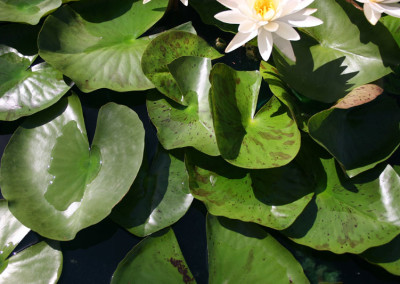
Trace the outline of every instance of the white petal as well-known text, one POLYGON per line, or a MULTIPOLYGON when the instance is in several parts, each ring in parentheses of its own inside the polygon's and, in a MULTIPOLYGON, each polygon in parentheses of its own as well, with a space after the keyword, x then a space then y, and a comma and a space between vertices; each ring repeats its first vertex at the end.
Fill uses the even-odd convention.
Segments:
POLYGON ((228 45, 225 51, 227 53, 236 49, 252 39, 256 36, 257 36, 257 30, 252 31, 254 32, 248 33, 237 33, 230 43, 228 45))
POLYGON ((400 6, 398 5, 388 5, 380 4, 380 5, 384 10, 385 13, 392 16, 396 17, 400 17, 400 6))
POLYGON ((240 25, 238 31, 242 33, 248 33, 252 32, 252 31, 257 29, 257 23, 249 20, 245 20, 247 21, 243 21, 240 25))
POLYGON ((258 46, 261 56, 265 62, 266 61, 269 59, 269 58, 271 54, 273 45, 272 34, 266 30, 264 29, 259 29, 258 40, 258 46))
POLYGON ((305 8, 311 4, 311 3, 315 1, 313 0, 302 0, 304 1, 299 1, 301 2, 297 5, 296 10, 297 11, 299 11, 305 8))
POLYGON ((181 0, 182 3, 186 6, 188 6, 188 0, 181 0))
POLYGON ((290 59, 293 61, 296 61, 296 58, 292 47, 291 42, 274 35, 273 36, 273 40, 274 44, 276 47, 277 48, 290 59))
POLYGON ((223 5, 228 8, 233 9, 237 8, 238 5, 236 1, 234 0, 216 0, 223 5))
POLYGON ((236 10, 227 10, 214 15, 215 18, 222 22, 224 22, 230 24, 239 24, 243 22, 244 21, 248 20, 248 18, 236 10))
POLYGON ((288 24, 283 22, 277 22, 279 25, 279 27, 275 33, 277 35, 287 40, 299 40, 300 38, 300 36, 294 28, 288 24))
POLYGON ((368 21, 373 25, 375 25, 378 21, 381 16, 381 13, 375 10, 373 10, 369 4, 365 4, 363 5, 364 13, 368 21))
POLYGON ((275 22, 270 22, 262 26, 264 29, 270 32, 276 32, 279 27, 279 24, 275 22))
POLYGON ((151 1, 152 0, 143 0, 143 4, 145 4, 151 1))
POLYGON ((288 23, 293 26, 296 27, 311 27, 323 24, 323 21, 318 18, 311 16, 306 16, 308 17, 302 20, 288 20, 288 23))

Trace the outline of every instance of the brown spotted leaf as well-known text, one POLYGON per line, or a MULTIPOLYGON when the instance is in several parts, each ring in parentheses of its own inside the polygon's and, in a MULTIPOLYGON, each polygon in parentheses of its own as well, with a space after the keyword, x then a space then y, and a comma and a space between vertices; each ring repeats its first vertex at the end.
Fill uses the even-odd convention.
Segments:
POLYGON ((148 237, 135 246, 119 264, 112 277, 111 284, 122 283, 179 283, 192 284, 196 283, 188 267, 179 247, 179 245, 172 229, 167 229, 159 233, 148 237))
POLYGON ((292 118, 289 109, 274 96, 256 113, 257 100, 261 82, 261 74, 257 71, 237 71, 223 64, 217 64, 212 69, 210 79, 212 86, 211 101, 214 125, 218 147, 223 158, 230 163, 238 167, 258 169, 278 167, 288 164, 298 153, 300 146, 300 133, 295 122, 292 118))
POLYGON ((364 85, 354 89, 336 104, 332 107, 342 109, 347 109, 367 103, 373 100, 383 93, 383 89, 380 87, 374 84, 368 84, 364 85))

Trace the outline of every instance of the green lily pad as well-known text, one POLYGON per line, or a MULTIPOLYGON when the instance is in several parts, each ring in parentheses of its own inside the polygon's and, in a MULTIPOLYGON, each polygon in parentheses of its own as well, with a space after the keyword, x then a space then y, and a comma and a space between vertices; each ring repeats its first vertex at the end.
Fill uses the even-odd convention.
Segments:
POLYGON ((20 53, 15 49, 10 47, 0 45, 0 120, 15 120, 20 117, 30 115, 48 107, 57 102, 71 87, 64 82, 63 78, 63 74, 56 70, 47 63, 41 63, 31 66, 37 55, 24 55, 20 53))
POLYGON ((355 9, 353 5, 345 1, 325 0, 315 0, 309 7, 318 9, 314 16, 321 19, 324 23, 316 27, 304 28, 301 40, 292 43, 297 60, 293 63, 278 52, 274 52, 274 61, 285 82, 298 92, 309 98, 326 103, 332 103, 343 97, 351 89, 374 81, 390 73, 391 71, 390 65, 394 66, 400 63, 400 50, 390 33, 383 25, 372 26, 365 18, 362 11, 355 9))
POLYGON ((298 153, 300 146, 300 133, 295 122, 292 118, 289 109, 274 96, 255 114, 256 105, 262 77, 258 71, 237 71, 223 64, 217 64, 212 68, 210 79, 212 86, 211 101, 214 125, 218 147, 223 158, 235 166, 257 169, 279 167, 288 164, 298 153))
POLYGON ((77 232, 104 219, 128 191, 136 176, 142 160, 144 143, 144 131, 141 121, 133 111, 126 107, 111 103, 104 106, 100 109, 96 131, 91 147, 88 142, 79 100, 76 95, 61 100, 54 106, 26 120, 15 132, 4 152, 0 170, 0 184, 3 196, 8 200, 10 211, 26 226, 46 237, 59 240, 72 240, 77 232))
POLYGON ((211 113, 209 99, 209 91, 211 86, 208 80, 211 68, 211 60, 208 58, 183 56, 177 59, 167 66, 182 94, 182 99, 186 102, 187 106, 183 106, 157 92, 153 92, 148 96, 147 107, 150 119, 157 128, 157 135, 160 142, 166 149, 171 149, 191 146, 209 155, 216 156, 220 154, 217 146, 211 113))
POLYGON ((57 283, 61 274, 63 258, 60 248, 53 243, 49 245, 45 240, 24 250, 9 258, 6 269, 0 274, 0 283, 7 283, 57 283))
POLYGON ((173 224, 181 218, 186 212, 193 201, 193 197, 190 193, 188 182, 188 177, 182 155, 178 152, 168 152, 159 147, 157 152, 150 165, 143 163, 138 175, 131 189, 125 197, 114 209, 111 216, 113 220, 135 235, 143 237, 153 233, 173 224))
MULTIPOLYGON (((169 65, 175 60, 183 56, 189 56, 204 57, 214 59, 221 57, 222 55, 208 45, 206 41, 194 34, 182 31, 171 31, 162 34, 151 42, 146 49, 143 55, 142 62, 142 68, 144 73, 151 81, 161 93, 165 95, 179 104, 187 106, 188 104, 185 97, 185 90, 180 89, 185 82, 182 82, 179 86, 170 70, 175 70, 175 76, 180 71, 176 69, 176 64, 169 65)), ((206 76, 194 76, 203 74, 190 73, 194 80, 204 79, 206 76)), ((184 87, 193 90, 193 86, 187 83, 184 87)))
POLYGON ((352 179, 345 177, 343 172, 335 163, 334 158, 322 158, 320 167, 309 167, 319 178, 319 183, 315 200, 311 201, 292 226, 282 232, 296 242, 320 250, 329 250, 335 253, 360 253, 369 248, 387 243, 400 233, 399 213, 400 195, 400 178, 392 167, 388 166, 384 169, 377 167, 352 179))
POLYGON ((19 222, 11 213, 8 209, 7 201, 0 199, 0 283, 56 283, 61 273, 62 265, 62 254, 56 243, 49 244, 45 242, 38 243, 20 252, 11 254, 11 253, 30 230, 19 222))
POLYGON ((187 151, 186 158, 187 169, 189 173, 190 189, 195 198, 201 200, 206 205, 208 212, 216 216, 222 216, 247 222, 252 222, 279 230, 289 227, 301 213, 313 196, 314 177, 304 169, 307 169, 304 160, 308 158, 302 154, 288 165, 279 168, 251 171, 235 167, 229 164, 220 157, 210 157, 194 151, 187 151))
POLYGON ((378 247, 374 247, 367 250, 360 255, 363 258, 372 263, 376 264, 380 266, 389 272, 395 275, 400 276, 400 234, 390 242, 384 245, 378 247))
POLYGON ((0 21, 4 21, 25 23, 29 24, 34 25, 38 24, 41 18, 46 15, 57 9, 62 4, 62 0, 15 0, 11 1, 7 0, 0 0, 0 21))
POLYGON ((87 92, 102 88, 106 88, 117 91, 143 90, 155 87, 144 75, 140 67, 140 60, 145 49, 151 40, 149 37, 139 37, 162 17, 168 4, 168 0, 154 0, 145 5, 139 0, 122 0, 116 5, 108 1, 100 0, 90 0, 64 6, 48 17, 45 22, 38 38, 39 54, 44 60, 72 79, 82 91, 87 92))
POLYGON ((121 283, 183 283, 187 284, 192 283, 196 283, 189 269, 181 252, 177 241, 172 229, 169 229, 148 237, 135 246, 119 264, 113 275, 111 282, 112 284, 121 283))
POLYGON ((22 225, 11 213, 8 209, 7 201, 3 200, 0 200, 0 262, 0 272, 7 267, 7 258, 19 243, 25 236, 30 230, 30 229, 22 225))
POLYGON ((286 249, 266 231, 255 224, 242 222, 221 217, 215 217, 209 214, 207 215, 207 231, 209 270, 209 284, 218 283, 309 283, 300 264, 296 260, 290 252, 286 249))
MULTIPOLYGON (((330 152, 343 166, 350 177, 372 168, 377 164, 387 159, 398 147, 400 143, 400 110, 395 100, 389 96, 381 95, 379 97, 368 103, 346 109, 339 108, 344 102, 340 103, 333 108, 318 113, 311 117, 308 123, 309 133, 316 141, 330 152)), ((357 101, 362 100, 361 96, 357 96, 357 101)))
POLYGON ((400 23, 400 19, 392 16, 387 16, 389 15, 382 17, 381 17, 379 21, 381 23, 387 28, 392 35, 396 42, 397 42, 398 46, 400 46, 400 31, 398 27, 399 27, 400 23))

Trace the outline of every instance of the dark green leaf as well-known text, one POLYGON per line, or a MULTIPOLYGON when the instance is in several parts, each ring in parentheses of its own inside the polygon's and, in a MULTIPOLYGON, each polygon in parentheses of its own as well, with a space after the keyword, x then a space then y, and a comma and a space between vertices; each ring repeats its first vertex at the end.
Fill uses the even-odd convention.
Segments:
POLYGON ((146 236, 173 224, 183 216, 191 205, 193 198, 189 190, 188 177, 182 155, 176 152, 168 152, 159 147, 156 155, 152 160, 151 166, 144 162, 131 189, 125 197, 114 209, 111 216, 118 223, 132 233, 138 236, 146 236))
POLYGON ((267 232, 255 224, 236 221, 225 218, 212 216, 208 213, 207 220, 207 232, 209 260, 209 284, 220 283, 309 283, 300 264, 296 260, 286 249, 267 232))
POLYGON ((297 42, 292 42, 297 60, 295 64, 275 51, 274 56, 274 61, 285 82, 301 94, 315 100, 327 103, 332 103, 343 97, 351 89, 369 83, 391 73, 390 65, 396 65, 400 63, 400 49, 386 28, 382 25, 372 26, 365 18, 362 11, 357 10, 349 3, 345 1, 325 0, 315 0, 309 7, 319 9, 313 16, 320 18, 324 23, 318 26, 304 29, 301 40, 297 42))

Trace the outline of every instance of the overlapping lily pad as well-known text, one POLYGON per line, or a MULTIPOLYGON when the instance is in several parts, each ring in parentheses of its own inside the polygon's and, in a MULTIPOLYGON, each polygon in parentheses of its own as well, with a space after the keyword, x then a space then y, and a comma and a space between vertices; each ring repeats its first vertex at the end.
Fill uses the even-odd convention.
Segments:
POLYGON ((190 193, 188 182, 188 177, 183 160, 183 156, 181 152, 168 152, 159 147, 156 156, 152 159, 151 166, 144 162, 131 189, 125 197, 114 209, 112 213, 112 219, 137 236, 146 236, 173 224, 184 215, 192 203, 193 197, 190 193))
POLYGON ((212 216, 208 213, 207 220, 207 233, 209 260, 209 284, 218 283, 309 283, 300 264, 296 260, 287 250, 266 231, 254 224, 231 220, 226 218, 212 216))
POLYGON ((139 169, 142 160, 144 143, 144 130, 141 122, 135 113, 127 107, 111 103, 102 107, 99 114, 96 132, 91 147, 88 142, 80 104, 78 97, 73 95, 60 101, 52 107, 26 120, 15 132, 4 153, 0 170, 0 181, 2 193, 9 203, 10 211, 26 226, 46 237, 61 240, 73 239, 78 231, 98 222, 107 216, 115 204, 119 202, 129 189, 139 169))
POLYGON ((122 283, 180 283, 191 284, 196 283, 190 271, 180 250, 179 245, 172 229, 168 229, 157 234, 147 237, 131 250, 118 266, 112 277, 111 284, 122 283))
POLYGON ((300 146, 300 133, 295 122, 291 116, 289 109, 274 96, 256 113, 256 106, 262 77, 258 71, 237 71, 223 64, 218 64, 213 67, 210 78, 212 86, 211 101, 214 125, 218 147, 222 157, 230 163, 240 167, 257 169, 278 167, 288 164, 298 153, 300 146))
POLYGON ((229 164, 220 157, 210 157, 194 151, 187 151, 186 159, 191 191, 194 197, 204 202, 209 212, 217 216, 223 216, 248 222, 253 222, 265 226, 280 230, 284 229, 291 225, 301 213, 313 196, 315 185, 314 177, 306 169, 307 164, 303 162, 308 158, 303 156, 286 166, 274 169, 251 171, 235 167, 229 164))
POLYGON ((5 21, 27 23, 33 25, 38 24, 40 20, 44 15, 48 14, 58 8, 64 2, 70 2, 67 0, 15 0, 11 1, 7 0, 0 0, 0 21, 5 21))
POLYGON ((310 134, 315 140, 329 151, 343 166, 346 169, 349 176, 354 176, 364 171, 372 168, 378 163, 387 159, 398 147, 400 143, 400 109, 395 100, 392 98, 383 94, 373 101, 363 104, 370 93, 373 96, 374 89, 364 92, 371 85, 366 85, 357 90, 356 89, 331 109, 325 110, 314 115, 309 121, 308 126, 310 134), (361 100, 361 105, 348 108, 350 106, 360 103, 361 100))
POLYGON ((369 248, 387 243, 400 233, 400 210, 399 206, 400 202, 400 178, 390 165, 383 169, 382 165, 351 179, 345 177, 340 167, 335 164, 335 160, 331 158, 322 158, 320 168, 314 167, 308 169, 315 172, 319 178, 319 183, 315 200, 311 201, 292 226, 283 232, 295 242, 320 250, 329 250, 336 253, 360 253, 369 248))
POLYGON ((140 61, 145 48, 151 40, 149 37, 139 37, 163 16, 168 0, 154 0, 144 5, 140 0, 119 0, 118 5, 109 1, 99 0, 92 1, 81 1, 72 5, 64 6, 48 17, 44 24, 38 40, 40 56, 46 61, 72 79, 82 91, 87 92, 102 88, 106 88, 118 91, 142 90, 152 88, 153 84, 144 75, 140 67, 140 61))
POLYGON ((325 0, 315 0, 309 7, 319 9, 313 16, 320 18, 324 23, 318 26, 304 29, 301 40, 297 42, 292 42, 297 60, 295 64, 275 51, 274 58, 276 66, 286 82, 294 89, 309 98, 326 103, 332 103, 343 97, 349 89, 369 83, 391 73, 391 67, 400 63, 400 50, 387 29, 382 25, 372 26, 365 18, 362 11, 355 9, 352 4, 345 1, 325 0))
MULTIPOLYGON (((176 69, 177 65, 171 63, 180 57, 187 56, 205 57, 206 58, 215 59, 222 56, 218 52, 208 45, 206 41, 194 34, 188 32, 178 31, 170 31, 159 36, 150 43, 143 55, 142 64, 143 71, 160 92, 181 105, 188 105, 185 96, 184 90, 181 89, 183 82, 179 86, 171 71, 176 70, 175 74, 180 71, 176 69)), ((189 82, 193 83, 193 80, 204 80, 206 74, 192 74, 197 70, 190 70, 191 74, 185 74, 194 78, 189 82)), ((188 85, 183 87, 193 90, 194 86, 188 85)), ((206 86, 202 82, 203 88, 206 86)), ((203 72, 206 72, 206 68, 203 72)))
POLYGON ((15 49, 10 47, 0 45, 0 120, 15 120, 22 116, 30 115, 48 107, 56 102, 69 90, 71 86, 67 85, 63 79, 63 74, 56 70, 47 63, 41 63, 31 66, 37 55, 24 55, 20 53, 15 49))
POLYGON ((211 68, 211 61, 209 58, 184 56, 177 59, 168 65, 169 73, 174 81, 182 96, 182 100, 186 102, 187 106, 183 106, 157 92, 153 92, 148 96, 147 107, 151 120, 156 127, 159 140, 166 149, 170 149, 191 146, 209 155, 215 156, 220 154, 217 146, 211 113, 209 99, 209 91, 211 86, 208 80, 211 68))
POLYGON ((50 245, 46 242, 41 242, 30 247, 20 252, 9 255, 30 230, 21 224, 11 213, 8 209, 6 200, 0 200, 0 283, 56 283, 61 273, 62 265, 62 253, 54 241, 50 245))

